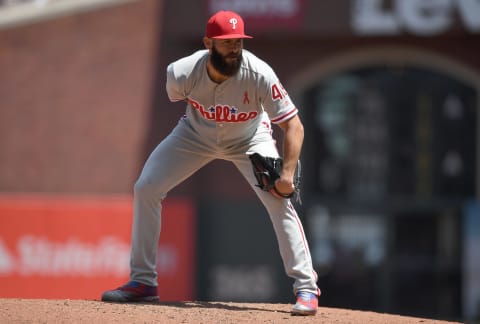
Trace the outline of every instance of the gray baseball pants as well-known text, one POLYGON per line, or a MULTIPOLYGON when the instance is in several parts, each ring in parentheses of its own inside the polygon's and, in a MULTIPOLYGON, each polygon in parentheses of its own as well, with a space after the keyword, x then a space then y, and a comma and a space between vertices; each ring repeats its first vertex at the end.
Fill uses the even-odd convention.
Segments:
POLYGON ((301 222, 290 200, 277 198, 255 186, 256 181, 248 154, 256 152, 265 156, 278 157, 278 152, 270 132, 257 132, 252 138, 237 145, 228 145, 221 146, 204 136, 200 137, 190 125, 187 119, 181 119, 172 132, 156 147, 147 160, 139 178, 134 187, 134 209, 131 244, 131 279, 152 286, 157 286, 156 262, 161 225, 162 202, 169 191, 208 163, 215 159, 224 159, 230 161, 235 165, 251 186, 265 207, 271 219, 277 239, 286 274, 294 279, 293 291, 308 291, 319 295, 319 290, 316 283, 317 277, 313 267, 308 245, 301 222))

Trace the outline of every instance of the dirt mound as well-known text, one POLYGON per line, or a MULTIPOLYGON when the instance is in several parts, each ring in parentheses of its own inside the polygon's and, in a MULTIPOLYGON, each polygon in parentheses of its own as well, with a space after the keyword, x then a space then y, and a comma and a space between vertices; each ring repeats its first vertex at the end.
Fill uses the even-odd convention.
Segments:
POLYGON ((305 317, 291 316, 290 311, 292 305, 284 304, 238 303, 214 302, 177 302, 153 304, 118 304, 84 300, 56 300, 34 299, 0 299, 0 323, 66 323, 70 324, 109 323, 121 324, 130 323, 160 323, 164 324, 177 323, 306 323, 394 323, 420 323, 424 324, 433 323, 453 323, 442 321, 370 312, 320 307, 316 316, 305 317))

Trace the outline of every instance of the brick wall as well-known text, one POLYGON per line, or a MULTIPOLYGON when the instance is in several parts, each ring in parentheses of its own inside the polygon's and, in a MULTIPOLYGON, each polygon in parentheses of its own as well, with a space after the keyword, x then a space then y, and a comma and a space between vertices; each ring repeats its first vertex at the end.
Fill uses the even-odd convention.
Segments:
POLYGON ((39 23, 13 28, 0 30, 0 191, 125 193, 130 191, 141 167, 146 133, 145 125, 150 113, 151 103, 152 81, 154 77, 161 23, 162 0, 143 0, 130 3, 62 17, 39 23))

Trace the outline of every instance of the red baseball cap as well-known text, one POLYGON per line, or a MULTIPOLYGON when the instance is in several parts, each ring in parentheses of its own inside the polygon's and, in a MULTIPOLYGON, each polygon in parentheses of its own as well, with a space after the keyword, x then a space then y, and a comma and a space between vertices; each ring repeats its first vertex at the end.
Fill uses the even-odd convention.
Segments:
POLYGON ((210 38, 219 39, 248 38, 252 38, 254 37, 244 34, 244 22, 242 18, 236 13, 231 11, 218 11, 208 20, 206 28, 206 37, 210 38))

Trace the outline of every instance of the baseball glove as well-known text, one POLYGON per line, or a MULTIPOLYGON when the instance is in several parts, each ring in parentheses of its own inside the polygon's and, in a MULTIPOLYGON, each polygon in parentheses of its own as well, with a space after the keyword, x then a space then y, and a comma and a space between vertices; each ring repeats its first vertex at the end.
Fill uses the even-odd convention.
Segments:
POLYGON ((283 160, 280 158, 265 157, 257 153, 249 155, 253 168, 254 174, 258 183, 255 185, 265 191, 272 193, 274 196, 288 199, 296 195, 299 202, 300 200, 299 192, 300 180, 300 173, 301 169, 300 164, 300 160, 297 166, 294 182, 295 190, 289 194, 280 193, 276 188, 275 183, 278 178, 279 180, 283 165, 283 160))

